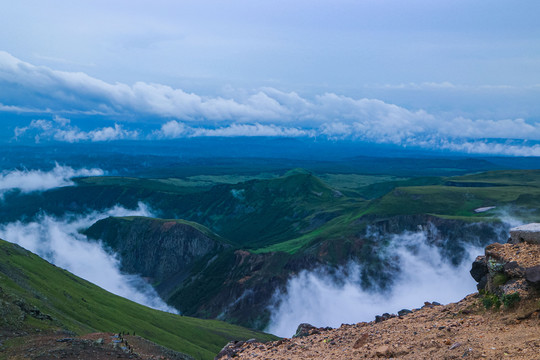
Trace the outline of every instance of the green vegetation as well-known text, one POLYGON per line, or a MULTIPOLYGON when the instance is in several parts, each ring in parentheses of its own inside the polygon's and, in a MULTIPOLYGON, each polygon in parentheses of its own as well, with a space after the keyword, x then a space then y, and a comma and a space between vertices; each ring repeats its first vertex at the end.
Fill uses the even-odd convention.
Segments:
POLYGON ((495 286, 499 286, 504 284, 507 282, 508 278, 504 273, 498 273, 493 276, 493 285, 495 286))
POLYGON ((501 296, 501 300, 505 308, 511 308, 515 306, 521 299, 519 293, 515 292, 516 293, 508 294, 504 294, 501 296))
MULTIPOLYGON (((380 169, 375 160, 362 163, 363 159, 352 159, 349 168, 339 172, 324 171, 319 173, 298 169, 287 172, 275 169, 231 171, 227 176, 225 168, 205 174, 187 172, 183 178, 146 178, 100 177, 79 179, 76 186, 56 189, 37 194, 6 195, 4 208, 0 208, 0 216, 22 218, 37 208, 51 214, 59 214, 109 208, 118 204, 134 209, 140 200, 159 212, 163 218, 185 220, 155 220, 159 222, 175 222, 189 225, 227 246, 193 260, 190 267, 152 281, 164 299, 187 314, 211 318, 218 317, 236 323, 259 326, 267 316, 264 312, 272 293, 263 293, 283 286, 290 274, 317 264, 334 265, 344 264, 351 259, 362 263, 362 281, 368 284, 371 278, 381 279, 391 266, 378 255, 394 233, 416 230, 427 223, 434 224, 444 240, 437 244, 456 263, 463 254, 462 242, 484 240, 497 236, 491 224, 502 227, 496 216, 502 211, 511 210, 512 215, 525 221, 540 216, 540 170, 510 170, 463 175, 466 171, 474 172, 486 165, 482 162, 450 161, 446 165, 449 169, 436 168, 434 159, 427 159, 421 177, 412 177, 412 166, 404 171, 354 173, 369 166, 380 169), (371 227, 383 235, 366 235, 371 227), (478 231, 466 241, 462 239, 473 231, 478 231), (474 211, 486 207, 496 207, 488 211, 474 211), (449 241, 448 234, 459 234, 449 241), (458 173, 457 177, 442 177, 458 173)), ((111 236, 120 241, 128 232, 133 217, 125 217, 116 222, 111 236)), ((485 306, 498 307, 504 300, 487 297, 485 306)), ((152 234, 159 236, 161 225, 152 227, 152 234)), ((114 249, 114 239, 102 239, 114 249)), ((391 161, 398 169, 402 160, 395 159, 391 161)), ((146 229, 142 226, 136 230, 143 234, 146 229)), ((144 235, 135 237, 144 242, 144 235)))
POLYGON ((496 310, 500 308, 502 304, 507 309, 513 308, 521 299, 519 293, 503 294, 501 296, 488 292, 482 290, 480 293, 481 297, 481 301, 484 307, 488 310, 492 308, 496 310))
POLYGON ((204 320, 176 315, 151 309, 112 294, 51 264, 16 245, 0 240, 0 299, 2 315, 1 323, 3 330, 24 331, 65 329, 76 333, 134 331, 139 335, 171 349, 189 354, 197 359, 212 359, 227 342, 234 339, 258 338, 262 340, 275 339, 272 336, 214 320, 204 320))
POLYGON ((488 310, 492 308, 497 309, 499 309, 501 305, 501 302, 498 296, 494 294, 488 293, 484 293, 482 296, 481 300, 484 307, 488 310))
POLYGON ((224 243, 229 243, 228 241, 206 227, 198 223, 181 219, 166 219, 152 218, 141 216, 126 216, 124 217, 117 217, 116 219, 120 220, 129 221, 131 222, 136 219, 150 220, 155 221, 162 223, 175 223, 188 225, 196 229, 214 240, 224 243))

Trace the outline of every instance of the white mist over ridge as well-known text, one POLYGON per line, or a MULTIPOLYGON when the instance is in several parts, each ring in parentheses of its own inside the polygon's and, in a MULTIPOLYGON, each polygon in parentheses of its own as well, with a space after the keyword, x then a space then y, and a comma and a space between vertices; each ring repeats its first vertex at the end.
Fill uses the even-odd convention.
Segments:
POLYGON ((68 166, 62 166, 56 163, 54 168, 50 171, 34 170, 13 170, 7 171, 5 170, 0 173, 0 197, 6 192, 14 190, 19 190, 24 193, 36 191, 42 191, 58 187, 75 185, 72 178, 84 176, 100 176, 104 175, 104 171, 96 168, 88 169, 83 168, 79 169, 74 169, 68 166))
POLYGON ((87 215, 66 215, 60 218, 42 214, 37 220, 27 223, 19 221, 0 225, 0 238, 17 244, 37 254, 52 263, 111 292, 146 306, 165 311, 177 313, 175 309, 170 307, 160 298, 152 287, 139 276, 123 274, 120 270, 120 261, 115 255, 105 251, 101 243, 90 241, 79 231, 88 227, 97 221, 110 216, 152 216, 152 211, 144 204, 139 202, 138 207, 132 210, 117 206, 105 211, 92 213, 87 215))
POLYGON ((337 327, 344 323, 352 323, 374 320, 375 315, 386 313, 394 313, 405 308, 409 309, 421 307, 425 301, 437 301, 441 303, 447 303, 459 300, 468 294, 476 291, 476 283, 468 272, 476 256, 483 253, 483 249, 471 246, 466 248, 466 254, 458 266, 454 266, 444 257, 436 246, 428 244, 426 232, 407 232, 392 236, 390 244, 385 250, 385 256, 393 261, 401 270, 395 274, 393 286, 387 291, 364 290, 361 286, 361 265, 352 261, 335 274, 330 274, 326 269, 318 269, 314 271, 303 271, 288 281, 286 294, 275 293, 276 305, 271 309, 272 313, 270 324, 266 331, 284 337, 289 337, 294 334, 298 325, 305 322, 320 327, 326 326, 337 327))

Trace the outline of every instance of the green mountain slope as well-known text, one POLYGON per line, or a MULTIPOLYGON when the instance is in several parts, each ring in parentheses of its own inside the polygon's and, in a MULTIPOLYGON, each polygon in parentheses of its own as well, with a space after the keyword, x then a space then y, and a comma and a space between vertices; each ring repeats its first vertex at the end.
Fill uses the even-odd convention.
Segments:
MULTIPOLYGON (((41 331, 68 330, 76 333, 134 331, 138 334, 161 345, 190 355, 197 359, 212 359, 227 342, 234 339, 247 339, 251 338, 270 339, 272 336, 214 320, 203 320, 162 312, 148 308, 112 294, 47 262, 36 255, 6 241, 0 240, 0 335, 6 337, 28 333, 35 333, 37 329, 41 331)), ((17 342, 12 340, 3 341, 5 347, 14 346, 17 342)))
POLYGON ((238 245, 253 249, 290 239, 312 230, 336 216, 345 209, 358 206, 365 201, 359 197, 352 198, 332 188, 310 173, 297 171, 278 178, 252 180, 236 184, 224 183, 209 187, 186 186, 184 181, 169 179, 143 179, 108 177, 78 179, 78 186, 59 188, 35 194, 7 194, 5 200, 6 207, 0 207, 0 217, 6 221, 13 221, 30 216, 39 209, 51 215, 61 215, 67 212, 82 213, 94 209, 105 209, 120 205, 130 208, 136 208, 140 200, 160 212, 160 217, 171 219, 178 218, 198 223, 238 245))
POLYGON ((264 253, 278 251, 293 253, 305 251, 319 242, 338 241, 355 238, 358 233, 371 223, 395 217, 404 217, 419 216, 428 214, 433 217, 460 220, 464 222, 494 222, 499 212, 507 213, 526 222, 536 220, 540 214, 540 170, 504 170, 447 178, 420 178, 403 181, 392 181, 373 184, 360 189, 368 198, 370 190, 377 194, 382 188, 388 191, 361 206, 339 215, 315 230, 291 239, 257 249, 255 253, 264 253), (487 212, 475 212, 478 208, 495 207, 487 212))
POLYGON ((512 215, 522 217, 525 221, 532 220, 540 214, 540 210, 538 206, 540 202, 540 170, 514 170, 512 171, 495 171, 471 175, 449 178, 441 185, 398 187, 371 203, 366 213, 382 216, 387 216, 407 214, 432 214, 473 219, 486 216, 484 212, 476 213, 476 209, 484 207, 497 207, 512 211, 512 215))

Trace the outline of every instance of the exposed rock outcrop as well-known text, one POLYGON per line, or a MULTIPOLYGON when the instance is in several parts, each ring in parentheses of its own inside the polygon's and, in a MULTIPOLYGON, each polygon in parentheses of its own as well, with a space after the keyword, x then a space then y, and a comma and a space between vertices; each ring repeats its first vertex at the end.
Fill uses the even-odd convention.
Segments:
POLYGON ((477 289, 500 296, 504 295, 519 294, 519 298, 524 298, 537 296, 540 289, 540 224, 529 224, 511 229, 509 242, 505 244, 493 243, 485 248, 485 255, 477 257, 473 264, 470 272, 472 277, 478 282, 477 289))
POLYGON ((540 223, 532 223, 520 226, 510 229, 510 238, 509 242, 513 244, 518 244, 521 242, 526 242, 532 244, 540 244, 540 223))

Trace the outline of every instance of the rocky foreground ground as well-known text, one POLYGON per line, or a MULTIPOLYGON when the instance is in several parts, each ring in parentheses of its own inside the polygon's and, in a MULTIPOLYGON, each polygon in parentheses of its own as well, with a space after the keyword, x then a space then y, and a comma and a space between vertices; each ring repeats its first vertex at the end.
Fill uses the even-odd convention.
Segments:
POLYGON ((441 306, 428 305, 405 316, 392 318, 378 323, 373 322, 344 325, 337 329, 328 330, 320 329, 310 329, 310 335, 261 344, 256 342, 231 345, 216 359, 227 359, 233 357, 237 359, 357 359, 368 358, 425 359, 521 359, 525 360, 540 359, 540 303, 527 301, 513 309, 485 310, 478 294, 473 294, 457 303, 441 306))
POLYGON ((408 313, 403 311, 400 316, 386 314, 375 321, 342 326, 336 329, 324 329, 302 324, 295 337, 267 343, 249 342, 229 343, 215 359, 342 359, 383 358, 406 359, 520 359, 527 360, 540 359, 540 244, 540 231, 537 237, 514 236, 509 244, 493 244, 487 247, 485 256, 478 257, 470 274, 479 282, 479 293, 471 294, 459 302, 446 305, 427 303, 421 308, 408 313))

